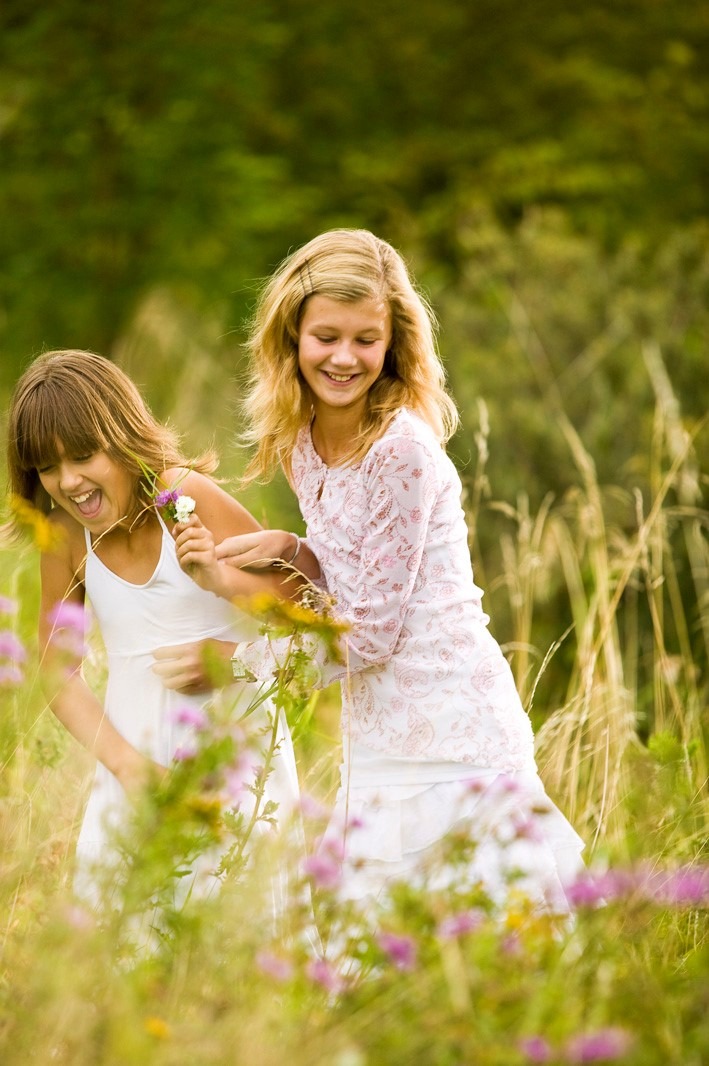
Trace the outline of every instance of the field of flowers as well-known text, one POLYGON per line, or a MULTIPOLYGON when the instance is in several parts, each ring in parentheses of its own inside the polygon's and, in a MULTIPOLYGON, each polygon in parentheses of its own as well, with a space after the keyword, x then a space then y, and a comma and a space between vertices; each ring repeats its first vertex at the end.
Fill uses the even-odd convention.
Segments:
MULTIPOLYGON (((6 1066, 36 1062, 92 1066, 103 1064, 312 1066, 502 1066, 604 1062, 643 1066, 700 1066, 709 1061, 709 802, 707 797, 706 678, 697 666, 697 651, 709 628, 709 554, 696 470, 690 470, 691 444, 661 450, 653 499, 636 505, 634 529, 610 524, 608 498, 594 481, 593 466, 568 426, 567 435, 579 469, 579 487, 568 498, 533 515, 505 505, 509 528, 492 588, 507 599, 515 637, 506 647, 537 730, 539 767, 550 793, 587 842, 587 872, 570 888, 575 914, 563 922, 533 913, 520 891, 504 911, 464 878, 444 892, 426 885, 397 884, 378 910, 364 914, 337 904, 337 855, 317 849, 335 784, 337 704, 331 691, 315 700, 307 690, 307 661, 298 655, 273 692, 291 721, 302 772, 304 845, 295 826, 277 845, 254 834, 254 825, 272 813, 257 800, 254 817, 222 816, 214 793, 228 784, 238 737, 225 710, 195 723, 195 744, 136 806, 122 876, 107 875, 100 919, 72 894, 73 848, 91 773, 90 759, 62 731, 43 700, 34 634, 38 598, 37 549, 45 530, 39 517, 26 514, 27 539, 0 547, 0 832, 0 1061, 6 1066), (573 622, 548 649, 536 649, 537 617, 551 578, 563 579, 573 622), (198 855, 219 848, 224 857, 224 888, 208 898, 178 890, 184 874, 198 855), (539 710, 546 670, 563 653, 569 688, 557 707, 539 710), (267 902, 273 870, 289 870, 289 902, 275 921, 267 902), (652 646, 638 640, 640 614, 651 620, 652 646)), ((318 612, 262 606, 264 625, 292 633, 295 653, 303 630, 332 631, 318 612)), ((468 834, 447 839, 439 860, 462 869, 476 843, 468 834)), ((90 641, 84 669, 101 685, 101 651, 90 641)), ((532 831, 523 818, 516 832, 532 831)))

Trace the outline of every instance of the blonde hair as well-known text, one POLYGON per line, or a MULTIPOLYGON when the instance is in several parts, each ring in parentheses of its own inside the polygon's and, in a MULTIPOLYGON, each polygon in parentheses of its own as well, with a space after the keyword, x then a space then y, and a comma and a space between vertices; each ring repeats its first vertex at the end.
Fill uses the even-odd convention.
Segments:
POLYGON ((248 427, 242 438, 257 450, 245 473, 244 482, 268 477, 279 463, 290 476, 290 460, 299 430, 311 420, 311 394, 298 368, 299 332, 306 302, 314 294, 345 302, 373 300, 387 304, 391 315, 392 336, 382 372, 368 393, 365 415, 346 462, 358 462, 382 433, 397 410, 405 405, 415 411, 444 443, 456 429, 459 414, 445 390, 445 375, 435 344, 435 317, 424 297, 417 291, 399 252, 367 230, 333 229, 318 236, 286 258, 265 287, 256 310, 247 347, 250 355, 249 387, 242 404, 248 427))
POLYGON ((216 460, 211 452, 191 461, 182 454, 177 433, 171 428, 157 421, 134 383, 119 367, 104 357, 82 350, 58 350, 44 353, 32 362, 16 385, 10 405, 8 424, 7 461, 10 491, 47 514, 53 503, 40 483, 38 470, 57 461, 59 444, 70 457, 79 457, 103 450, 135 476, 134 504, 137 512, 144 508, 152 487, 149 471, 157 474, 172 466, 188 466, 206 473, 216 469, 216 460))

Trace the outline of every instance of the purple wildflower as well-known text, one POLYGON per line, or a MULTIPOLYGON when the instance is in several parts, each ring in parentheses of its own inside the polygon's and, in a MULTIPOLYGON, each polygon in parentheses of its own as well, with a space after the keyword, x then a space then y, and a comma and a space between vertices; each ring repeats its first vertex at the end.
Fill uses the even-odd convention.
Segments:
POLYGON ((159 508, 163 508, 175 503, 178 499, 180 495, 179 490, 172 489, 168 490, 166 489, 157 493, 154 498, 155 505, 159 508))
POLYGON ((397 968, 403 972, 413 970, 416 964, 417 953, 416 944, 412 937, 399 935, 382 931, 377 938, 378 944, 397 968))
POLYGON ((565 1050, 570 1062, 575 1063, 587 1063, 612 1061, 621 1057, 631 1048, 632 1038, 628 1032, 618 1027, 610 1027, 591 1033, 577 1036, 568 1042, 565 1050))
POLYGON ((318 984, 330 993, 338 993, 342 987, 342 979, 332 965, 324 959, 311 959, 306 966, 306 975, 314 982, 318 984))
POLYGON ((63 600, 58 602, 51 610, 48 615, 48 620, 53 627, 64 629, 74 629, 83 636, 86 629, 86 611, 84 605, 63 600))
POLYGON ((278 981, 283 982, 287 981, 291 976, 293 972, 293 965, 291 961, 268 951, 259 951, 256 956, 256 965, 262 972, 278 981))
POLYGON ((0 685, 16 686, 22 684, 24 678, 21 669, 15 664, 0 665, 0 685))
POLYGON ((197 754, 197 747, 193 744, 184 743, 179 745, 175 750, 172 757, 174 762, 184 762, 189 761, 195 758, 197 754))
POLYGON ((255 776, 259 768, 259 764, 254 755, 243 749, 239 754, 235 763, 225 771, 224 776, 225 789, 228 801, 235 806, 239 804, 254 783, 255 776))
POLYGON ((27 655, 25 647, 12 630, 2 630, 0 633, 0 655, 15 662, 25 662, 27 655))
POLYGON ((170 718, 175 724, 184 725, 191 727, 198 731, 204 730, 208 724, 208 719, 202 709, 186 705, 183 705, 170 713, 170 718))
POLYGON ((512 824, 515 838, 527 840, 534 843, 538 843, 543 841, 543 835, 538 824, 533 816, 525 814, 517 814, 512 817, 512 824))
POLYGON ((302 868, 305 875, 311 878, 315 886, 320 889, 329 890, 335 889, 339 884, 342 876, 341 863, 331 854, 321 849, 318 853, 305 857, 302 864, 302 868))
POLYGON ((330 815, 327 807, 309 793, 303 792, 300 798, 300 810, 304 817, 308 819, 319 820, 324 820, 330 815))
POLYGON ((533 1037, 523 1038, 518 1045, 520 1052, 526 1057, 529 1062, 537 1064, 544 1064, 551 1060, 552 1054, 550 1046, 546 1040, 538 1035, 533 1037))
POLYGON ((18 607, 17 601, 5 596, 0 595, 0 614, 11 615, 16 615, 18 607))
POLYGON ((441 920, 437 929, 438 936, 443 940, 453 939, 473 931, 481 925, 485 916, 483 911, 477 907, 470 910, 451 915, 441 920))

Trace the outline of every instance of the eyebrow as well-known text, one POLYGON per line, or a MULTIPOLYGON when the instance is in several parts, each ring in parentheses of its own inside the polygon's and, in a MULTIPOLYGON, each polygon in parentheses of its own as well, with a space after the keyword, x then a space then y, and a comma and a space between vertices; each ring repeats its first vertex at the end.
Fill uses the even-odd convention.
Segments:
MULTIPOLYGON (((319 321, 315 320, 306 327, 310 330, 329 330, 333 332, 338 332, 340 327, 334 325, 324 320, 319 321)), ((375 325, 371 325, 355 331, 358 334, 365 334, 369 333, 378 334, 382 334, 386 331, 382 327, 375 325)))

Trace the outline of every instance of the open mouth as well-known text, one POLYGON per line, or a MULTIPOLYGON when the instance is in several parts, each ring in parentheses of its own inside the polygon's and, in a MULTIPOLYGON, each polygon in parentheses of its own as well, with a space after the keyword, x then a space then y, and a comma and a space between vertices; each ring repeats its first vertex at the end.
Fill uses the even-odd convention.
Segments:
POLYGON ((102 493, 100 489, 96 488, 80 495, 70 498, 83 518, 91 518, 96 516, 100 510, 102 499, 102 493))

